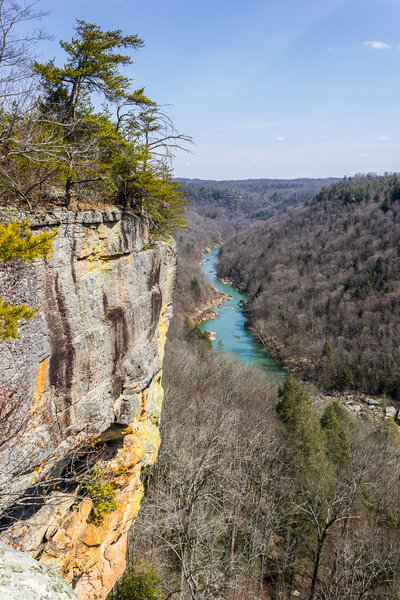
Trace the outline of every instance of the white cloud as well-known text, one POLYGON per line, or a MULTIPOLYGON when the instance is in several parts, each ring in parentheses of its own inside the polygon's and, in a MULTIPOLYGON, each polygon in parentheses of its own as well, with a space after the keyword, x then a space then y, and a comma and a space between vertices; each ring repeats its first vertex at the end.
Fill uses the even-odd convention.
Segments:
POLYGON ((284 141, 286 138, 282 136, 276 136, 275 140, 276 139, 278 141, 284 141))
POLYGON ((364 46, 368 46, 374 49, 381 50, 387 49, 391 46, 386 43, 381 41, 377 41, 373 40, 375 41, 367 41, 363 42, 363 43, 364 46))
POLYGON ((360 153, 360 157, 365 158, 370 158, 371 156, 370 154, 364 153, 360 153))
POLYGON ((391 141, 392 139, 392 138, 386 135, 380 135, 382 136, 378 136, 377 139, 379 141, 391 141))

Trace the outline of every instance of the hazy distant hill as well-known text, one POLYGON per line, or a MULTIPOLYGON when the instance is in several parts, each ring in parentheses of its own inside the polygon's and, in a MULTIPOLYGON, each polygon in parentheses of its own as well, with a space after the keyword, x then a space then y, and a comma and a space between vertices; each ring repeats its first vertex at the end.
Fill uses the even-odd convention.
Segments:
POLYGON ((328 179, 295 179, 291 180, 277 179, 231 180, 220 181, 192 179, 179 179, 184 193, 193 202, 192 209, 206 218, 213 220, 227 219, 243 226, 245 221, 254 220, 264 220, 288 208, 302 203, 319 192, 324 185, 328 185, 338 180, 330 178, 328 179))
POLYGON ((269 220, 250 233, 243 232, 233 237, 224 245, 221 255, 220 272, 243 286, 252 297, 251 310, 252 325, 271 352, 305 378, 311 378, 328 388, 356 388, 371 392, 385 392, 400 398, 400 177, 394 175, 379 177, 369 175, 346 179, 325 188, 312 200, 304 205, 269 220))

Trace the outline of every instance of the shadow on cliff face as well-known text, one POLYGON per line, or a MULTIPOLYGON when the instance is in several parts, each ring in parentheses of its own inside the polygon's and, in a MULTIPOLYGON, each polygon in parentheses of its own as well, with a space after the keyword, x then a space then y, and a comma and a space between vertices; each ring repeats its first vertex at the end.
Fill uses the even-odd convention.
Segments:
MULTIPOLYGON (((123 445, 123 435, 118 439, 103 441, 95 441, 86 447, 82 447, 79 451, 74 451, 73 455, 62 460, 49 471, 36 483, 16 498, 11 506, 3 511, 0 521, 0 533, 18 524, 17 530, 21 524, 30 520, 44 506, 57 508, 60 502, 70 497, 72 503, 81 500, 86 497, 79 489, 82 484, 90 480, 90 474, 101 464, 102 469, 107 469, 107 462, 113 460, 123 445)), ((11 529, 6 535, 7 539, 13 533, 11 529)), ((35 523, 36 528, 39 523, 35 523)))
POLYGON ((68 410, 71 405, 71 391, 73 380, 75 357, 75 350, 73 344, 73 338, 64 295, 60 285, 58 272, 56 272, 54 277, 50 272, 47 278, 46 284, 47 310, 47 317, 50 333, 50 338, 51 352, 49 362, 49 382, 51 387, 55 390, 56 406, 57 413, 62 413, 63 417, 63 426, 68 427, 71 423, 71 417, 68 410))
POLYGON ((123 308, 118 306, 110 307, 107 295, 103 292, 103 304, 105 316, 110 322, 112 327, 113 349, 113 359, 111 376, 112 382, 112 394, 114 399, 117 399, 121 393, 123 383, 125 379, 125 374, 123 366, 123 360, 129 347, 129 343, 130 339, 126 316, 123 308))

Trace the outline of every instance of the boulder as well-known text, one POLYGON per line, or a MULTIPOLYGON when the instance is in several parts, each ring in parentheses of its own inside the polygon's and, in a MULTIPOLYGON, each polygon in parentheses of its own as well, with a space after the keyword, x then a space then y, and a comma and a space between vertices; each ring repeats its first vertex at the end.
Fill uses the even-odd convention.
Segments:
POLYGON ((386 417, 390 417, 394 419, 396 418, 397 410, 394 406, 389 406, 385 408, 385 415, 386 417))
POLYGON ((5 544, 0 541, 0 598, 3 600, 78 600, 76 594, 68 584, 57 574, 49 567, 38 562, 25 553, 20 552, 5 544))
POLYGON ((377 399, 370 398, 366 398, 365 401, 369 406, 378 406, 380 405, 380 401, 377 399))

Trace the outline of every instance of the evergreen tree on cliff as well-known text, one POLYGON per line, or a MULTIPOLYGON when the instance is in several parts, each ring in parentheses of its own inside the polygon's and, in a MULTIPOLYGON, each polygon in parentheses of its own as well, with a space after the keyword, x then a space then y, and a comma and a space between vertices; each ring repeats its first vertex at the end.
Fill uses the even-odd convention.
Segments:
POLYGON ((54 60, 32 63, 32 75, 40 81, 39 101, 32 99, 29 111, 17 105, 0 111, 0 127, 4 134, 0 140, 0 152, 3 160, 0 166, 0 191, 9 203, 28 205, 30 210, 41 204, 54 200, 54 192, 64 190, 64 206, 71 208, 72 200, 109 203, 114 202, 132 215, 147 216, 155 233, 171 232, 183 225, 182 217, 187 203, 172 173, 171 158, 175 150, 184 148, 191 138, 178 133, 169 117, 151 100, 144 94, 144 89, 133 89, 132 80, 123 74, 122 68, 133 63, 128 52, 143 47, 143 42, 137 35, 124 35, 121 30, 104 30, 95 24, 77 20, 76 35, 69 41, 59 42, 66 55, 65 63, 57 66, 54 60), (102 111, 96 110, 91 102, 94 93, 105 101, 102 111))
POLYGON ((120 73, 120 67, 132 64, 132 60, 129 55, 118 53, 119 48, 137 49, 143 46, 145 42, 135 35, 123 36, 121 30, 103 31, 99 26, 77 19, 76 36, 70 42, 60 41, 60 45, 64 49, 68 56, 66 63, 61 67, 57 67, 52 60, 45 63, 34 62, 33 71, 40 76, 47 94, 46 101, 51 104, 57 98, 64 120, 76 119, 79 104, 88 93, 96 92, 101 94, 111 103, 127 101, 138 104, 154 104, 143 95, 143 90, 129 91, 131 84, 131 80, 120 73))
POLYGON ((143 46, 143 41, 135 35, 124 36, 120 30, 104 31, 96 25, 77 19, 76 36, 69 42, 61 41, 60 45, 68 55, 64 66, 56 66, 54 60, 43 63, 35 62, 32 69, 41 79, 44 92, 42 111, 46 114, 51 114, 64 123, 64 140, 79 147, 77 164, 69 164, 64 176, 66 180, 66 199, 69 206, 71 189, 75 184, 102 181, 100 185, 115 201, 123 203, 125 210, 131 207, 136 213, 150 215, 151 222, 158 233, 174 230, 183 224, 181 217, 186 205, 186 201, 172 175, 170 160, 174 149, 182 149, 184 143, 191 142, 189 137, 177 133, 170 119, 144 93, 144 88, 132 91, 132 80, 121 74, 121 68, 133 63, 130 56, 119 51, 123 49, 137 49, 143 46), (117 121, 112 121, 110 112, 95 113, 90 103, 91 93, 101 94, 111 106, 117 107, 117 121), (86 154, 87 158, 84 165, 81 158, 86 154))

